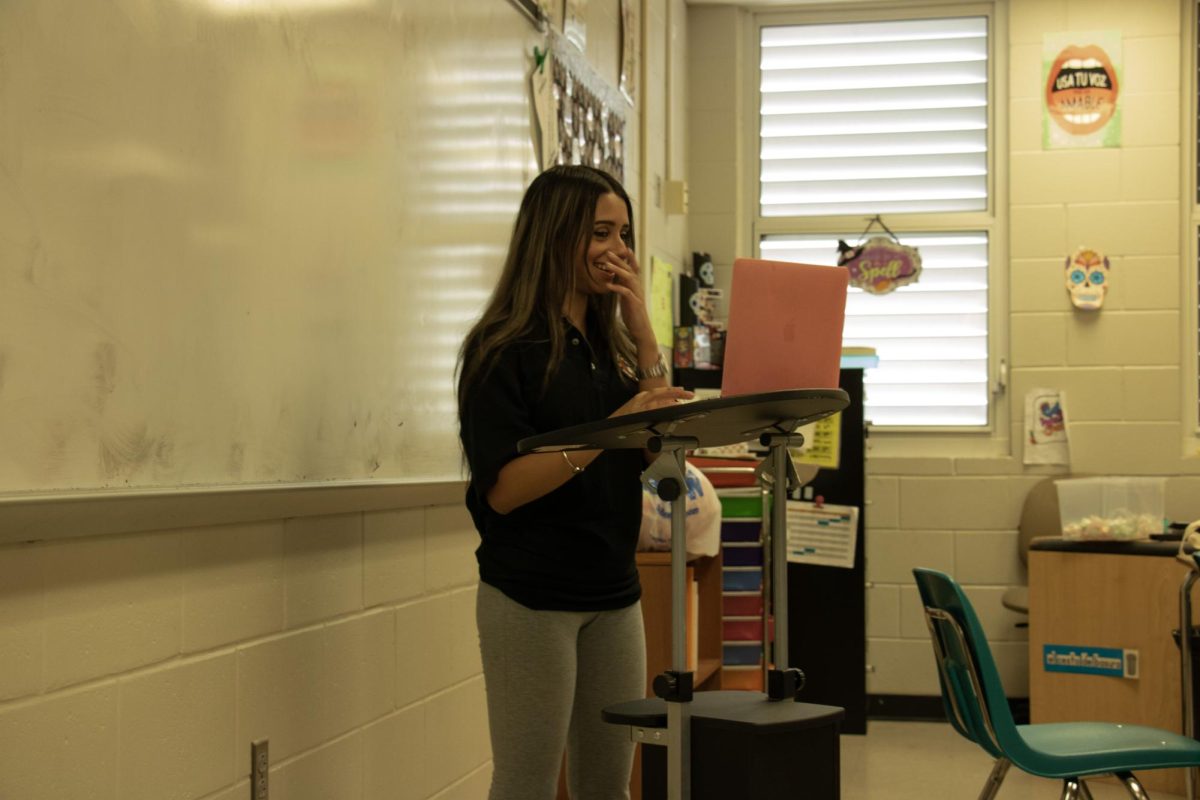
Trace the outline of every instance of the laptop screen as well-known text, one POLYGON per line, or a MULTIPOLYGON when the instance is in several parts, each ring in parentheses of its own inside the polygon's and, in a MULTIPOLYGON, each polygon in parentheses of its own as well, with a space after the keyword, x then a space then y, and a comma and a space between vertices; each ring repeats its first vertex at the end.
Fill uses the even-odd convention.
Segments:
POLYGON ((737 259, 733 267, 722 381, 722 397, 793 389, 838 388, 842 339, 849 274, 845 268, 752 259, 737 259))

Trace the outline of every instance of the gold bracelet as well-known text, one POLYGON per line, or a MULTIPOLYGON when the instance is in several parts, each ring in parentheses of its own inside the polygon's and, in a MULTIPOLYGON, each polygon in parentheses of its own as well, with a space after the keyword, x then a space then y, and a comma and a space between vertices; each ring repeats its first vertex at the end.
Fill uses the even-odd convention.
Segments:
POLYGON ((570 460, 565 450, 560 451, 564 460, 574 474, 581 473, 585 468, 576 465, 570 460))

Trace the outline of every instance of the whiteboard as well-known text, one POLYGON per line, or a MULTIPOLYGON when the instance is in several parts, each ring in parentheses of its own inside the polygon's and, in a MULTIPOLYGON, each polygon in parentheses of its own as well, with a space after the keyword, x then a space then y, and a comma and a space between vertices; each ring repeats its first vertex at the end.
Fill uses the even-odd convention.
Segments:
POLYGON ((541 40, 525 15, 503 0, 7 0, 0 4, 0 492, 16 492, 382 479, 442 480, 461 476, 452 376, 458 345, 494 285, 522 189, 535 173, 526 78, 530 50, 541 40))

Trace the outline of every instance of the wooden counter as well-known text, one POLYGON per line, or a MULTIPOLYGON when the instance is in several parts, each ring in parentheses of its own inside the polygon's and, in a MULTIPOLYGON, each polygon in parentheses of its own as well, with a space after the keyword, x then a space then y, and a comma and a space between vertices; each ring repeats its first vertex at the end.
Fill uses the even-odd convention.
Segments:
MULTIPOLYGON (((1078 721, 1108 721, 1151 726, 1182 732, 1180 653, 1172 638, 1172 630, 1179 627, 1179 591, 1189 568, 1174 557, 1178 543, 1141 543, 1137 548, 1125 543, 1067 543, 1056 540, 1035 541, 1029 550, 1029 682, 1031 721, 1035 723, 1078 721), (1047 644, 1132 649, 1139 651, 1139 679, 1046 671, 1043 664, 1043 646, 1047 644)), ((1138 774, 1148 790, 1184 794, 1184 772, 1177 769, 1146 771, 1138 774)), ((1193 624, 1199 624, 1193 599, 1193 624)))

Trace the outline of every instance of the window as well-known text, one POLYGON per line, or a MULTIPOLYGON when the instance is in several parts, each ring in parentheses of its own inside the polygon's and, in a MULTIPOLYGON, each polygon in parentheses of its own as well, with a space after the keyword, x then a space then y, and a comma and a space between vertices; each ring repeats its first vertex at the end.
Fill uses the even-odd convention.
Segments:
MULTIPOLYGON (((923 267, 920 281, 885 295, 873 295, 852 287, 847 302, 843 346, 874 346, 881 363, 866 372, 866 417, 876 426, 982 426, 988 423, 987 233, 977 232, 906 234, 903 240, 922 254, 923 267)), ((844 232, 831 236, 818 234, 768 235, 760 241, 762 257, 776 260, 835 265, 838 239, 853 241, 857 234, 844 232)))
POLYGON ((845 345, 875 347, 881 365, 866 372, 866 418, 877 427, 985 429, 990 423, 992 354, 990 349, 989 272, 997 239, 991 194, 990 17, 985 13, 957 16, 829 22, 760 22, 760 117, 758 207, 754 230, 762 258, 835 265, 839 238, 852 245, 859 241, 869 218, 879 215, 903 243, 919 248, 924 266, 919 281, 880 296, 853 289, 848 297, 845 345))

